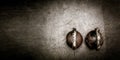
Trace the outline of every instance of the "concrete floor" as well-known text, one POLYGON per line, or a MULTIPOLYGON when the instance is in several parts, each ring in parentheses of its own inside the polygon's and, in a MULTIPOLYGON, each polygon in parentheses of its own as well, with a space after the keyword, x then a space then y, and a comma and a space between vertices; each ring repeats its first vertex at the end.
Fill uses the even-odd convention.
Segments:
POLYGON ((21 0, 16 1, 12 0, 13 1, 1 1, 0 8, 0 59, 3 60, 11 59, 16 60, 76 60, 81 60, 79 59, 86 60, 98 60, 115 59, 119 59, 120 54, 118 53, 120 52, 119 48, 120 44, 119 43, 120 23, 119 17, 120 15, 120 1, 116 0, 103 0, 105 1, 97 0, 53 0, 51 1, 47 0, 41 1, 21 0), (100 51, 92 50, 91 50, 86 46, 84 40, 81 46, 77 49, 73 50, 67 46, 66 41, 66 36, 68 32, 72 30, 73 26, 74 27, 82 34, 83 38, 84 39, 88 32, 92 30, 97 27, 99 27, 104 37, 104 43, 100 51))

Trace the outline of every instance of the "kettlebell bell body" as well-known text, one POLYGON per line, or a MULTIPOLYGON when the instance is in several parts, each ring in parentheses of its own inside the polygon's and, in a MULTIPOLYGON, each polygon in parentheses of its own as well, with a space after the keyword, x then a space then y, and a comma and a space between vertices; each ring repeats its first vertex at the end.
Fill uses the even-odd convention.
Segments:
POLYGON ((99 50, 103 44, 104 40, 103 42, 103 38, 99 28, 95 28, 95 30, 90 31, 87 35, 85 39, 85 41, 87 45, 89 48, 99 50))
POLYGON ((80 48, 80 44, 81 45, 83 40, 82 35, 75 29, 77 28, 73 28, 73 30, 68 33, 66 37, 66 41, 69 47, 70 47, 74 50, 78 48, 79 46, 80 48))

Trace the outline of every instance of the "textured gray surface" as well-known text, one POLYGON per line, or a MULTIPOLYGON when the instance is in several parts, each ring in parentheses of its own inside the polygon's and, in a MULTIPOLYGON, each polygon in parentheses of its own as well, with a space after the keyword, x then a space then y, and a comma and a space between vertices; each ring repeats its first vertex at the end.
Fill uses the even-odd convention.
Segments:
POLYGON ((120 7, 120 1, 114 0, 115 1, 109 0, 102 1, 98 0, 57 0, 47 1, 49 0, 41 1, 30 1, 27 0, 23 1, 12 1, 4 2, 6 1, 1 2, 0 9, 0 58, 3 59, 28 60, 49 60, 47 59, 56 60, 74 60, 74 59, 78 60, 82 59, 83 60, 99 60, 119 58, 119 39, 120 25, 119 21, 120 11, 119 5, 120 7), (100 51, 92 50, 88 49, 84 42, 82 44, 77 50, 73 50, 67 46, 66 41, 66 34, 70 31, 71 31, 73 27, 77 28, 78 31, 82 34, 83 38, 84 39, 87 33, 97 27, 99 27, 104 37, 105 42, 104 43, 100 51))

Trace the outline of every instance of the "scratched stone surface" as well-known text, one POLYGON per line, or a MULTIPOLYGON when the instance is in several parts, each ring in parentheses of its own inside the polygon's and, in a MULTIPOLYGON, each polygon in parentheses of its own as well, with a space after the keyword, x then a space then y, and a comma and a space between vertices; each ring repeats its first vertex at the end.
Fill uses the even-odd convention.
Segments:
POLYGON ((18 60, 76 60, 99 60, 119 58, 119 42, 120 22, 119 18, 120 12, 120 7, 119 9, 120 3, 119 5, 120 1, 116 0, 112 0, 108 1, 108 0, 103 1, 97 0, 50 0, 52 1, 46 0, 42 1, 36 0, 38 1, 27 0, 23 0, 13 1, 15 0, 10 1, 4 0, 6 1, 1 1, 0 8, 0 59, 3 60, 9 59, 18 60), (101 31, 104 38, 104 43, 100 51, 92 50, 89 49, 86 45, 84 40, 83 41, 82 45, 77 49, 76 50, 72 50, 66 43, 66 34, 72 30, 72 28, 76 28, 82 35, 85 40, 85 38, 88 32, 95 29, 97 27, 99 27, 101 31))

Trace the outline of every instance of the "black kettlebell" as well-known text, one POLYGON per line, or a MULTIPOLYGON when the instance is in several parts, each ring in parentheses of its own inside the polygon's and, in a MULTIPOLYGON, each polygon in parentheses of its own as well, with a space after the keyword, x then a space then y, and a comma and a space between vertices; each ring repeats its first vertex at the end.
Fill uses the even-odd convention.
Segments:
POLYGON ((103 44, 104 40, 103 42, 103 38, 99 28, 95 28, 95 30, 90 31, 87 35, 85 39, 85 41, 87 45, 90 49, 94 49, 99 50, 103 44))
POLYGON ((73 28, 73 30, 68 33, 66 37, 66 41, 69 47, 70 47, 74 50, 78 48, 82 43, 83 39, 81 34, 75 29, 77 28, 73 28))

